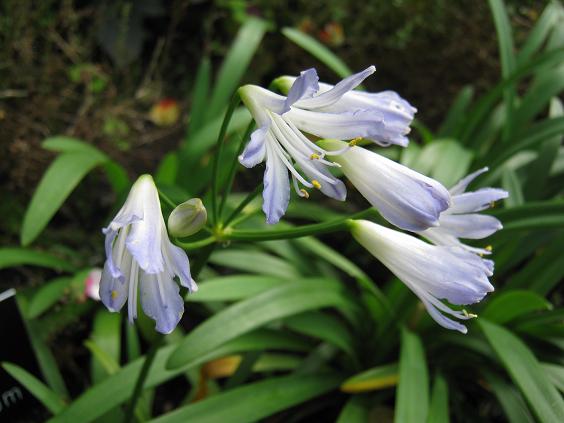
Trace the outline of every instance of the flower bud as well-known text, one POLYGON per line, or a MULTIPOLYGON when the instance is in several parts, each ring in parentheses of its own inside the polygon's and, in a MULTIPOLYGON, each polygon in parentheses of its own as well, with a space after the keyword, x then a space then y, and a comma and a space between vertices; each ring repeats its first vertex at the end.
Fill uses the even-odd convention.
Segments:
POLYGON ((173 210, 168 219, 168 230, 171 236, 178 237, 186 237, 197 233, 205 224, 207 220, 207 212, 202 202, 199 198, 193 198, 179 205, 173 210))

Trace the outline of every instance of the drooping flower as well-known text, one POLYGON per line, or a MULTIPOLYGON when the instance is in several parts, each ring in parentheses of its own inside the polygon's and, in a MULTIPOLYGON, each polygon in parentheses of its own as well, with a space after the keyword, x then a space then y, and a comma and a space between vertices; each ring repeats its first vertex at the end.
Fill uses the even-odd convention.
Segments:
POLYGON ((335 138, 347 140, 365 137, 383 145, 395 144, 406 145, 405 135, 409 130, 409 124, 413 118, 414 109, 394 94, 385 93, 381 95, 357 94, 351 91, 375 70, 373 65, 364 71, 346 78, 334 86, 320 85, 315 69, 306 70, 293 80, 286 97, 274 93, 259 86, 247 85, 240 88, 239 93, 244 103, 250 111, 258 127, 251 135, 251 139, 239 158, 240 164, 250 168, 266 160, 266 169, 264 177, 263 208, 269 224, 277 223, 286 210, 290 196, 289 171, 298 196, 305 197, 309 196, 305 188, 315 188, 332 198, 342 201, 346 198, 346 189, 343 183, 329 172, 328 167, 335 166, 334 162, 325 159, 330 154, 306 137, 304 133, 325 138, 335 138))
POLYGON ((105 236, 106 261, 104 266, 100 288, 100 296, 105 306, 112 312, 118 312, 128 300, 128 314, 131 324, 137 316, 138 289, 140 293, 140 302, 144 312, 156 322, 156 330, 166 334, 172 332, 182 316, 184 309, 184 302, 179 293, 179 287, 173 278, 177 275, 181 284, 192 292, 197 290, 197 286, 190 274, 188 257, 184 251, 171 243, 168 237, 161 209, 157 190, 150 175, 142 175, 134 184, 123 206, 108 226, 103 229, 105 236))
POLYGON ((357 241, 381 262, 418 296, 434 320, 443 327, 466 333, 467 329, 464 325, 452 319, 446 315, 462 320, 476 317, 464 311, 454 310, 441 300, 445 300, 454 305, 465 305, 477 303, 494 290, 488 279, 493 273, 493 262, 481 258, 477 255, 460 247, 436 246, 410 235, 386 228, 371 222, 359 220, 351 222, 351 232, 357 241))
POLYGON ((452 200, 452 205, 440 215, 439 226, 430 228, 419 233, 435 244, 439 245, 458 246, 479 254, 489 254, 491 249, 483 248, 475 248, 464 244, 458 239, 484 239, 502 228, 501 222, 493 216, 478 214, 477 212, 487 209, 495 202, 508 197, 508 192, 504 190, 495 188, 483 188, 476 191, 466 192, 467 186, 478 176, 487 171, 487 166, 467 176, 461 180, 449 190, 452 200))
POLYGON ((347 144, 341 141, 333 140, 323 140, 318 143, 329 151, 339 150, 343 152, 332 159, 340 165, 344 174, 367 200, 380 212, 385 219, 399 228, 411 231, 421 231, 439 224, 439 215, 450 206, 450 196, 448 191, 443 185, 436 181, 389 159, 369 150, 354 146, 346 149, 347 144))

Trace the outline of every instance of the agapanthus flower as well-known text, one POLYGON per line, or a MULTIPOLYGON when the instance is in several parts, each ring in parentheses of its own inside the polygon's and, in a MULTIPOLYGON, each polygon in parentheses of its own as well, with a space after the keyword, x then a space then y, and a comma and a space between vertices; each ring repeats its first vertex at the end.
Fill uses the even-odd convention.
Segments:
POLYGON ((351 222, 351 232, 357 241, 381 262, 418 296, 433 319, 443 327, 466 333, 468 328, 448 316, 463 320, 475 317, 464 310, 457 311, 441 300, 446 300, 453 305, 467 305, 479 302, 494 289, 488 279, 493 273, 493 262, 482 258, 475 254, 459 247, 443 246, 435 246, 413 236, 378 225, 368 221, 359 220, 351 222))
POLYGON ((319 144, 330 151, 343 151, 338 155, 333 157, 334 161, 340 164, 343 173, 366 199, 380 212, 385 219, 399 228, 411 231, 421 231, 439 224, 439 218, 442 212, 448 209, 451 201, 448 190, 440 183, 409 168, 369 150, 354 146, 346 149, 346 143, 335 140, 322 140, 319 144))
POLYGON ((461 180, 449 190, 453 204, 439 216, 439 226, 430 228, 419 233, 426 238, 437 245, 458 246, 479 254, 490 254, 490 248, 477 248, 466 245, 460 242, 459 238, 468 239, 484 239, 502 228, 501 222, 495 217, 476 213, 488 208, 495 202, 508 197, 508 192, 504 190, 495 188, 483 188, 476 191, 466 192, 467 186, 478 176, 487 171, 487 166, 467 176, 461 180))
POLYGON ((185 252, 169 240, 161 210, 158 193, 151 176, 143 174, 134 184, 123 206, 108 226, 103 229, 105 236, 106 261, 104 266, 100 288, 100 296, 105 306, 112 312, 118 312, 128 300, 128 314, 131 324, 137 317, 137 303, 139 294, 141 305, 146 315, 156 321, 156 330, 166 334, 172 332, 178 323, 184 312, 184 302, 179 293, 179 286, 174 280, 175 276, 179 278, 181 285, 186 287, 192 292, 198 289, 190 274, 189 261, 185 252))
POLYGON ((304 71, 293 81, 286 97, 277 94, 256 85, 247 85, 240 88, 239 93, 244 103, 250 111, 258 127, 251 135, 251 139, 239 159, 240 163, 250 168, 266 160, 266 168, 264 176, 263 209, 270 224, 276 223, 286 211, 290 196, 289 171, 298 196, 308 197, 307 188, 315 188, 332 198, 342 201, 346 198, 346 189, 343 183, 329 172, 329 167, 337 165, 326 157, 331 154, 310 140, 304 133, 319 137, 349 140, 363 137, 384 145, 394 144, 407 145, 406 135, 415 110, 394 93, 366 94, 351 91, 375 70, 372 65, 364 71, 346 78, 333 87, 319 84, 315 68, 304 71))

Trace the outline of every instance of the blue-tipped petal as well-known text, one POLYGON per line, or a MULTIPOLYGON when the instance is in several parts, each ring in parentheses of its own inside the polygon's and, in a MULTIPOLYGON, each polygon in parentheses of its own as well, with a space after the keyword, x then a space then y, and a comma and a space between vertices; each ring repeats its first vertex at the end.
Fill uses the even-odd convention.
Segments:
MULTIPOLYGON (((369 66, 368 68, 358 73, 352 75, 342 80, 329 90, 324 92, 323 93, 308 99, 303 99, 296 103, 296 106, 305 109, 314 109, 327 107, 338 101, 346 94, 358 86, 369 76, 375 72, 376 68, 373 66, 369 66)), ((320 89, 318 85, 316 92, 320 89)))
POLYGON ((462 179, 449 190, 452 196, 457 195, 463 193, 471 182, 480 175, 488 171, 488 167, 484 167, 468 175, 462 179))
POLYGON ((492 203, 508 197, 508 192, 504 190, 495 188, 484 188, 476 191, 463 193, 453 196, 453 204, 448 213, 458 214, 477 212, 489 208, 492 203))
POLYGON ((170 241, 166 240, 163 246, 163 252, 165 259, 166 266, 169 272, 170 277, 178 276, 181 285, 189 289, 190 292, 196 292, 198 288, 195 281, 191 277, 189 260, 185 251, 179 247, 174 245, 170 241))
MULTIPOLYGON (((358 147, 352 147, 341 155, 333 157, 335 161, 340 164, 343 172, 360 192, 383 216, 386 220, 403 229, 416 232, 421 231, 438 224, 440 214, 450 206, 450 195, 444 186, 438 182, 391 160, 365 149, 358 147)), ((330 145, 331 149, 337 149, 345 143, 332 141, 324 144, 330 145)))
POLYGON ((245 149, 242 154, 238 157, 240 163, 247 168, 251 168, 264 161, 265 156, 266 152, 265 141, 268 130, 268 126, 264 126, 257 129, 251 134, 251 138, 245 149))
POLYGON ((171 278, 164 274, 151 275, 144 272, 140 272, 140 299, 142 307, 146 315, 156 321, 156 330, 161 333, 168 334, 174 330, 183 315, 184 309, 184 302, 182 298, 179 294, 179 287, 171 278))
POLYGON ((319 89, 319 79, 315 69, 313 68, 301 72, 299 77, 296 78, 287 95, 281 114, 283 114, 290 110, 291 106, 295 103, 303 99, 311 98, 319 89))
POLYGON ((458 238, 471 239, 481 239, 489 236, 502 228, 502 224, 497 218, 488 215, 472 214, 456 215, 452 214, 441 216, 440 222, 441 228, 448 230, 448 232, 458 238))
POLYGON ((263 206, 263 210, 266 216, 267 223, 275 225, 285 213, 288 206, 290 195, 290 187, 288 171, 281 159, 277 156, 273 148, 267 144, 267 152, 266 169, 264 175, 263 206))
POLYGON ((100 298, 103 304, 112 312, 119 312, 127 300, 128 294, 129 280, 122 280, 112 277, 110 269, 106 260, 102 274, 100 283, 99 292, 100 298))

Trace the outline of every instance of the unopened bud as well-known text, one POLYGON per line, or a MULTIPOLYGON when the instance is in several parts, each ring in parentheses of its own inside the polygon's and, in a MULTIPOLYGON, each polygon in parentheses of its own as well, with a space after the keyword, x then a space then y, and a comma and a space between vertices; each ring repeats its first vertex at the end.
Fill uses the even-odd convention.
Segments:
POLYGON ((206 224, 207 218, 207 212, 205 207, 199 198, 193 198, 179 205, 173 210, 168 219, 168 230, 170 234, 175 237, 186 237, 197 233, 206 224))

